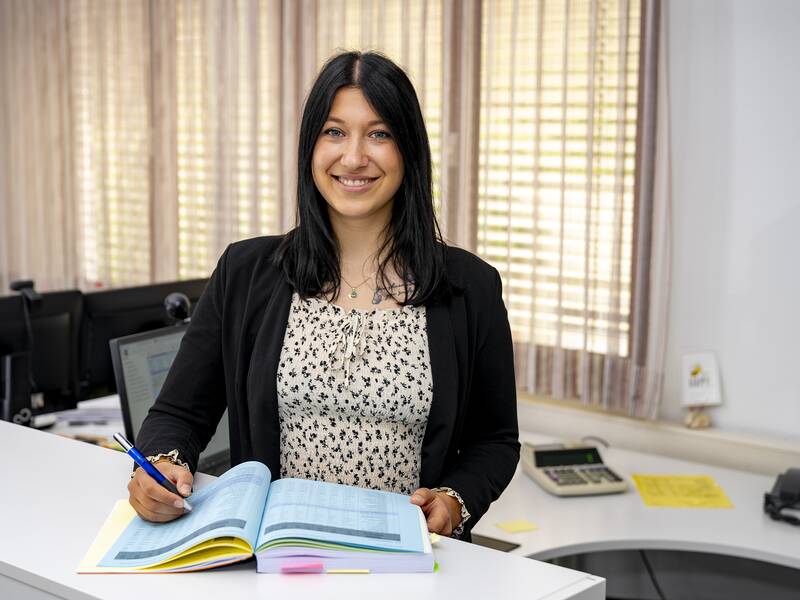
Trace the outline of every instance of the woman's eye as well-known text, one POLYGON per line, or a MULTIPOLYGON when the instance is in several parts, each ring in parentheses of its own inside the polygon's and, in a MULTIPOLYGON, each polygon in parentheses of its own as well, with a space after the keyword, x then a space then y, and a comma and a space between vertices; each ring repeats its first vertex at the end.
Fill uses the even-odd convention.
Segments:
POLYGON ((325 129, 324 134, 327 135, 334 137, 340 137, 344 135, 342 131, 336 128, 330 128, 326 130, 325 129))
POLYGON ((390 139, 391 135, 387 132, 383 131, 377 131, 370 134, 376 139, 390 139))

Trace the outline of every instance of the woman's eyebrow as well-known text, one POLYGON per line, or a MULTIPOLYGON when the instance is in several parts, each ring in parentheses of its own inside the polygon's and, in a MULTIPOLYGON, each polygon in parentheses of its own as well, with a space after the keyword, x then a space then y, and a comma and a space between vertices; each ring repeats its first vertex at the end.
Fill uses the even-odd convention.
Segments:
MULTIPOLYGON (((366 124, 367 127, 371 127, 377 125, 385 125, 384 121, 380 120, 375 120, 371 121, 366 124)), ((336 123, 345 124, 344 120, 334 116, 329 116, 327 120, 336 123)))

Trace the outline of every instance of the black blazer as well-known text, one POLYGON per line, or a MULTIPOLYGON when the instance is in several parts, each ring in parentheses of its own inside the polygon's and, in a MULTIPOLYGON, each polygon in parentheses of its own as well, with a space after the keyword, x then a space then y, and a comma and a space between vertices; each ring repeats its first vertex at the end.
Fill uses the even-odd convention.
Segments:
MULTIPOLYGON (((258 237, 230 245, 223 254, 199 302, 159 396, 143 424, 135 443, 146 456, 177 449, 194 472, 199 455, 213 434, 226 406, 229 413, 232 464, 254 459, 268 465, 274 479, 280 476, 279 424, 276 377, 293 291, 282 273, 274 264, 273 255, 282 237, 258 237)), ((461 249, 447 248, 446 274, 455 291, 449 300, 426 304, 427 325, 434 394, 422 446, 420 485, 426 487, 448 486, 459 492, 472 516, 464 529, 467 533, 509 483, 519 458, 518 431, 512 343, 498 272, 484 261, 461 249)))

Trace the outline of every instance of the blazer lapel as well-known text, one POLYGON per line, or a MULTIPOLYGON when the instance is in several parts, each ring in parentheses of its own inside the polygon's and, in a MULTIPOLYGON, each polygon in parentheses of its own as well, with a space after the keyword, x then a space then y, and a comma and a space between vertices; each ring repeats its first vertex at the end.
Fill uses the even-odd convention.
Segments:
POLYGON ((251 440, 264 440, 260 443, 250 444, 254 459, 263 462, 269 467, 273 479, 280 478, 280 431, 277 396, 277 371, 291 304, 292 288, 281 276, 275 284, 275 288, 269 299, 258 331, 255 338, 246 380, 246 405, 248 409, 248 434, 251 440))
POLYGON ((433 487, 440 477, 454 430, 458 405, 458 385, 459 373, 453 326, 447 305, 437 302, 426 307, 427 329, 433 388, 432 402, 422 446, 420 485, 424 487, 433 487))

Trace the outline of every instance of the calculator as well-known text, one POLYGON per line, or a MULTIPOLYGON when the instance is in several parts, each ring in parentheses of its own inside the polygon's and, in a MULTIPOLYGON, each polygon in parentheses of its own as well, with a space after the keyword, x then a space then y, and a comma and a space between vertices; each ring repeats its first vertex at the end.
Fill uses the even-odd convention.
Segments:
POLYGON ((523 442, 521 453, 522 466, 526 474, 547 491, 555 495, 562 496, 592 495, 624 492, 628 487, 627 481, 605 465, 596 447, 576 444, 538 446, 523 442))

